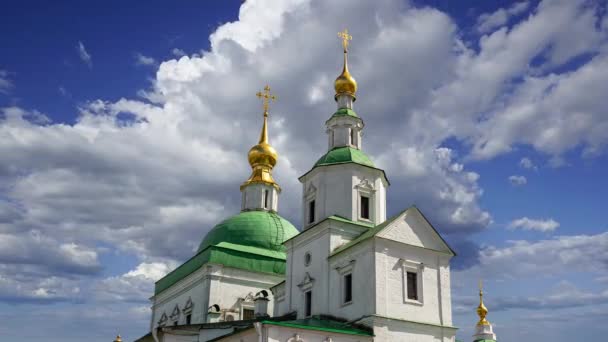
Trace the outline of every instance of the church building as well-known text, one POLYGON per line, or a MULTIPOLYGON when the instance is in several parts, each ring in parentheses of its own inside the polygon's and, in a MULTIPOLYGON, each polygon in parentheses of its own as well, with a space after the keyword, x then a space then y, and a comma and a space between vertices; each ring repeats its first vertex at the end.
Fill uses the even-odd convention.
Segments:
MULTIPOLYGON (((241 212, 214 226, 202 241, 195 255, 157 282, 151 301, 150 332, 137 341, 171 342, 176 341, 296 342, 429 341, 454 342, 457 328, 453 326, 450 283, 450 261, 456 254, 419 209, 414 206, 405 209, 390 218, 386 217, 386 196, 390 182, 384 171, 376 166, 363 150, 364 120, 353 110, 358 85, 348 70, 348 45, 351 38, 346 30, 339 33, 343 47, 344 68, 335 82, 336 110, 325 123, 329 148, 299 180, 302 185, 300 230, 278 213, 281 188, 273 178, 272 172, 279 156, 269 142, 268 122, 269 104, 274 98, 268 86, 256 95, 263 100, 263 122, 258 144, 249 149, 248 160, 252 169, 251 175, 240 187, 242 198, 241 212)), ((487 312, 480 294, 479 321, 475 341, 495 341, 491 326, 484 318, 487 312)))

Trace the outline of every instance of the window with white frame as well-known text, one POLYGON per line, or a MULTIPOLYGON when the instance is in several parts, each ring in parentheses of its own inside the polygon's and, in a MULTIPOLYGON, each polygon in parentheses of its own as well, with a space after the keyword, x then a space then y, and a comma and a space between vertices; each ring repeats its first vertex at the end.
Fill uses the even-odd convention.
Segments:
POLYGON ((340 277, 340 305, 344 306, 352 303, 354 295, 353 292, 353 272, 355 260, 350 260, 335 267, 340 277))
POLYGON ((358 211, 358 219, 366 221, 374 221, 374 198, 375 190, 373 185, 368 179, 364 179, 355 187, 358 197, 357 209, 358 211))
POLYGON ((424 267, 423 263, 406 260, 400 260, 402 267, 403 295, 403 299, 405 303, 419 304, 423 304, 423 275, 424 267))

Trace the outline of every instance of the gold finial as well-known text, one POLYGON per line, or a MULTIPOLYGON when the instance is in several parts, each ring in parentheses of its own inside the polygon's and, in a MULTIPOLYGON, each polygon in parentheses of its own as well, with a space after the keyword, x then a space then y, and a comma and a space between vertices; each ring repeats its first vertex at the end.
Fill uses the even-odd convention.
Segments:
POLYGON ((342 43, 344 55, 344 61, 343 70, 341 74, 336 78, 334 85, 336 93, 335 97, 336 101, 338 96, 343 94, 347 94, 355 98, 357 88, 357 84, 355 80, 349 72, 348 67, 348 63, 347 58, 349 41, 352 40, 352 36, 349 34, 347 29, 344 29, 344 31, 338 33, 338 37, 342 40, 342 43))
POLYGON ((480 319, 477 324, 478 325, 490 325, 489 321, 486 320, 486 318, 488 311, 483 302, 483 286, 481 278, 479 281, 479 291, 480 303, 477 308, 477 313, 480 318, 480 319))
POLYGON ((344 31, 340 32, 338 32, 338 37, 342 39, 343 48, 345 53, 349 52, 348 51, 348 49, 349 41, 352 40, 352 35, 350 35, 349 36, 348 31, 345 27, 344 31))
POLYGON ((264 117, 268 115, 269 104, 269 100, 273 100, 272 101, 276 100, 276 96, 271 94, 270 93, 270 88, 267 84, 264 88, 264 92, 257 92, 256 95, 259 98, 263 100, 264 117))
POLYGON ((116 339, 112 342, 122 342, 121 336, 119 335, 117 335, 116 339))
POLYGON ((274 101, 277 97, 270 93, 270 87, 266 85, 263 92, 257 92, 256 96, 263 100, 263 109, 264 109, 262 130, 258 144, 252 147, 248 154, 248 160, 252 168, 252 173, 248 180, 241 185, 241 189, 251 183, 263 183, 271 185, 280 190, 280 188, 273 178, 271 172, 277 161, 278 155, 276 151, 268 142, 267 123, 269 104, 270 101, 274 101))

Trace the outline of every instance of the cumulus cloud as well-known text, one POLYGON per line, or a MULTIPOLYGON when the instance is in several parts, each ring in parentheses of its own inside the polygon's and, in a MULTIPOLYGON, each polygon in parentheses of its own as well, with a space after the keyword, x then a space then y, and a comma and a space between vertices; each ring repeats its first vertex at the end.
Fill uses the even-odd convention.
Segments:
POLYGON ((524 1, 515 3, 510 7, 506 9, 505 8, 501 8, 492 13, 485 13, 479 16, 477 20, 477 28, 478 32, 482 33, 486 33, 498 27, 505 25, 511 17, 519 15, 528 9, 530 3, 527 1, 524 1))
POLYGON ((172 54, 177 57, 181 57, 186 55, 186 52, 184 50, 177 48, 173 48, 171 51, 172 54))
POLYGON ((157 65, 157 61, 152 57, 146 56, 140 53, 136 53, 135 55, 136 65, 153 66, 157 65))
POLYGON ((512 175, 508 177, 509 182, 513 185, 516 186, 521 186, 527 184, 527 179, 525 176, 517 175, 512 175))
MULTIPOLYGON (((479 38, 463 38, 457 33, 461 30, 449 16, 433 8, 419 8, 389 0, 381 2, 282 1, 270 10, 256 2, 243 2, 238 21, 220 26, 211 37, 211 50, 160 62, 153 86, 141 93, 147 101, 124 98, 117 101, 94 100, 81 104, 74 124, 45 122, 35 109, 5 107, 0 118, 0 184, 4 192, 0 206, 0 232, 35 246, 25 238, 35 231, 54 238, 34 260, 53 255, 56 264, 45 273, 64 268, 63 287, 42 284, 43 266, 22 267, 24 261, 14 260, 2 275, 14 286, 30 278, 28 293, 58 293, 57 298, 67 298, 76 286, 87 300, 135 302, 151 294, 153 279, 193 254, 202 237, 216 222, 239 211, 239 184, 248 177, 247 150, 257 141, 262 113, 254 93, 268 83, 280 98, 271 110, 269 137, 281 156, 274 175, 283 188, 278 211, 296 224, 300 221, 300 187, 296 177, 306 172, 327 149, 322 123, 334 112, 332 81, 341 69, 341 47, 334 34, 345 26, 352 28, 351 69, 360 86, 355 109, 366 123, 363 148, 390 179, 389 214, 416 203, 439 229, 466 250, 458 253, 477 260, 477 249, 469 237, 492 223, 492 215, 479 204, 484 193, 479 181, 482 176, 468 165, 469 159, 489 159, 512 150, 513 145, 524 144, 555 157, 580 145, 590 157, 605 144, 606 118, 598 101, 606 91, 606 51, 597 47, 605 35, 605 26, 594 25, 594 7, 581 1, 542 2, 528 18, 479 38), (105 245, 136 256, 138 266, 128 272, 107 277, 88 287, 72 282, 75 277, 100 277, 95 268, 101 259, 95 245, 105 245), (560 66, 586 54, 591 57, 574 70, 565 73, 560 66), (452 137, 464 143, 462 149, 448 148, 445 142, 452 137), (83 266, 69 261, 80 252, 87 262, 83 266)), ((465 272, 480 271, 495 278, 557 274, 582 264, 589 271, 605 269, 606 235, 559 237, 535 242, 515 241, 504 247, 483 248, 478 263, 465 272)))
POLYGON ((519 219, 513 220, 509 225, 509 229, 514 229, 533 230, 543 232, 552 232, 560 226, 559 222, 552 219, 531 219, 527 217, 524 217, 519 219))
POLYGON ((179 265, 176 263, 152 262, 153 263, 141 263, 134 269, 122 275, 107 278, 102 280, 96 284, 94 291, 96 298, 102 301, 121 301, 146 303, 148 298, 153 291, 155 282, 179 265))
POLYGON ((537 167, 531 159, 527 157, 525 157, 521 159, 519 163, 519 166, 525 169, 531 169, 536 170, 537 168, 537 167))
POLYGON ((77 46, 77 50, 80 58, 82 62, 84 62, 87 66, 92 67, 92 56, 89 54, 84 45, 81 41, 79 41, 77 46))
MULTIPOLYGON (((583 291, 567 281, 563 281, 545 294, 533 296, 509 295, 501 297, 495 297, 487 300, 488 304, 493 312, 514 309, 539 310, 552 310, 578 308, 586 306, 608 304, 608 290, 598 291, 600 292, 583 291)), ((464 313, 469 310, 477 304, 479 299, 474 297, 459 297, 455 304, 458 313, 464 313)))
POLYGON ((0 69, 0 94, 7 94, 13 89, 14 85, 12 81, 10 80, 8 71, 0 69))

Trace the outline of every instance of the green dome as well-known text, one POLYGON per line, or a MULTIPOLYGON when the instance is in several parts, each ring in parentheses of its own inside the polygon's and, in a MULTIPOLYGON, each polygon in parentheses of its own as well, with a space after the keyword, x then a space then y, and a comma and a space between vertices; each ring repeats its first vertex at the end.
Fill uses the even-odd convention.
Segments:
POLYGON ((338 147, 331 150, 319 159, 315 164, 315 166, 330 165, 337 164, 350 163, 354 163, 372 167, 375 167, 373 163, 366 154, 362 151, 355 148, 349 147, 338 147))
POLYGON ((277 214, 272 212, 262 211, 244 211, 223 221, 214 227, 205 237, 201 243, 197 254, 211 246, 215 246, 221 243, 228 243, 241 246, 253 247, 273 251, 284 252, 283 242, 299 233, 297 229, 288 221, 277 214))

